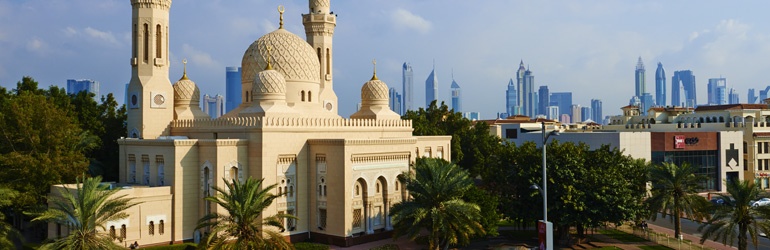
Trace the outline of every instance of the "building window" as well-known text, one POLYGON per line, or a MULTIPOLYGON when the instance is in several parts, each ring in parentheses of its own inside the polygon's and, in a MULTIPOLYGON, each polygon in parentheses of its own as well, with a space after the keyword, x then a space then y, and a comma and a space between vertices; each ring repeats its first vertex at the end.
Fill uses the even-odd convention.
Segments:
POLYGON ((163 156, 159 155, 156 156, 157 174, 157 183, 155 183, 159 186, 161 186, 165 185, 165 179, 164 160, 163 156))
POLYGON ((144 27, 143 34, 143 61, 146 63, 148 61, 149 55, 149 28, 148 24, 144 24, 143 27, 144 27))
POLYGON ((517 137, 517 129, 506 129, 505 136, 505 138, 510 139, 516 139, 517 137))
POLYGON ((763 152, 766 154, 770 152, 770 143, 768 142, 764 142, 763 145, 763 152))
POLYGON ((352 227, 354 228, 358 228, 362 227, 362 217, 363 217, 362 213, 362 209, 354 209, 353 212, 353 218, 352 227))
POLYGON ((160 24, 159 23, 156 27, 156 58, 161 58, 162 46, 162 29, 160 24))
POLYGON ((164 233, 164 220, 160 220, 159 222, 158 229, 158 233, 161 235, 165 234, 164 233))
POLYGON ((127 183, 136 183, 136 160, 134 155, 129 155, 129 170, 127 183))
POLYGON ((378 183, 376 183, 376 193, 380 193, 380 184, 378 183))
MULTIPOLYGON (((292 218, 288 218, 286 219, 287 223, 287 230, 290 231, 294 231, 296 228, 295 221, 296 220, 292 218)), ((290 215, 294 216, 294 210, 289 210, 288 209, 287 214, 290 215)))
POLYGON ((308 102, 312 102, 312 95, 311 91, 308 91, 307 96, 308 102))
POLYGON ((148 227, 148 234, 150 235, 154 235, 155 231, 154 221, 150 221, 148 227))
POLYGON ((761 142, 757 142, 757 151, 755 152, 759 153, 762 153, 762 144, 761 142))
POLYGON ((305 100, 305 91, 303 91, 305 90, 301 91, 301 101, 304 102, 305 100))
POLYGON ((747 142, 744 141, 743 144, 743 153, 746 154, 747 154, 747 142))
POLYGON ((150 167, 149 156, 147 155, 142 155, 143 171, 143 184, 145 185, 149 185, 150 183, 150 167))
POLYGON ((401 182, 397 181, 395 183, 395 191, 398 191, 399 189, 400 184, 399 183, 401 182))
POLYGON ((330 61, 330 50, 328 47, 326 50, 326 74, 330 74, 331 70, 330 61))
POLYGON ((360 186, 361 185, 357 184, 355 186, 355 195, 358 196, 360 195, 360 186))
POLYGON ((374 209, 375 218, 374 218, 373 222, 374 226, 378 226, 383 224, 383 217, 382 210, 382 206, 376 206, 374 209))
POLYGON ((323 230, 327 227, 326 221, 327 217, 327 213, 326 209, 319 209, 319 220, 318 224, 320 228, 318 229, 323 230))
POLYGON ((756 170, 763 170, 763 160, 759 159, 761 160, 757 160, 757 166, 756 170))
POLYGON ((231 167, 229 171, 230 178, 233 180, 239 179, 237 178, 238 176, 238 168, 236 167, 231 167))
POLYGON ((317 48, 317 55, 319 59, 319 65, 322 61, 321 48, 317 48))
POLYGON ((122 239, 126 239, 126 226, 124 223, 121 227, 120 232, 120 238, 122 239))
POLYGON ((135 39, 132 41, 132 58, 136 58, 137 56, 137 47, 138 43, 136 39, 138 38, 137 36, 138 34, 137 29, 137 25, 135 24, 134 23, 132 33, 133 31, 133 37, 131 38, 135 39))
POLYGON ((279 217, 281 221, 281 225, 285 230, 286 228, 286 223, 285 218, 281 218, 285 213, 284 211, 279 211, 278 213, 278 217, 279 217))
POLYGON ((115 240, 117 238, 115 226, 110 226, 109 234, 112 240, 115 240))

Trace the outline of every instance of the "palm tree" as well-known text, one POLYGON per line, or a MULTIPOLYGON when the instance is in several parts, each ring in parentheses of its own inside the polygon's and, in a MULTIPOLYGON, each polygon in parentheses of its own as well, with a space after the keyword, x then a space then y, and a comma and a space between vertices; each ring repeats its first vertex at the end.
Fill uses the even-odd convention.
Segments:
POLYGON ((120 220, 128 217, 126 210, 138 204, 131 202, 125 195, 115 196, 119 189, 112 189, 107 185, 101 184, 101 176, 91 178, 84 178, 82 183, 77 183, 75 193, 67 189, 60 190, 59 195, 48 198, 51 205, 47 210, 39 214, 33 221, 42 221, 53 222, 69 227, 69 235, 48 244, 43 245, 40 249, 121 249, 124 248, 114 243, 112 239, 106 232, 105 224, 110 221, 120 220))
POLYGON ((473 183, 467 172, 456 165, 441 159, 429 158, 418 158, 412 173, 406 173, 399 177, 401 181, 406 183, 406 187, 412 198, 393 205, 390 213, 393 221, 395 232, 394 237, 406 235, 413 241, 418 237, 422 229, 426 229, 429 233, 429 249, 434 250, 442 246, 446 248, 452 244, 467 244, 473 235, 483 234, 484 230, 479 222, 480 210, 478 206, 471 203, 467 203, 461 199, 465 191, 472 187, 473 183))
POLYGON ((697 189, 701 187, 700 183, 706 178, 696 174, 698 168, 687 163, 682 163, 680 166, 669 162, 665 162, 659 165, 653 165, 650 170, 650 181, 652 182, 651 197, 646 200, 651 211, 651 219, 655 221, 659 211, 664 218, 669 215, 675 226, 674 232, 677 237, 681 235, 681 218, 683 215, 695 221, 701 221, 708 216, 706 209, 710 203, 697 194, 697 189))
MULTIPOLYGON (((22 239, 21 234, 10 224, 6 222, 5 214, 0 213, 0 249, 14 249, 15 247, 13 239, 22 239)), ((0 188, 0 207, 8 207, 19 193, 14 190, 6 188, 0 188)))
POLYGON ((273 194, 272 190, 277 186, 274 184, 262 189, 263 179, 259 180, 248 178, 244 183, 236 179, 231 182, 225 180, 226 190, 215 186, 216 195, 207 197, 205 199, 222 207, 228 213, 211 213, 200 219, 196 229, 209 228, 209 232, 203 244, 208 249, 293 249, 292 245, 284 239, 278 231, 272 230, 268 227, 275 227, 283 231, 284 229, 282 221, 286 219, 297 219, 293 216, 284 214, 273 215, 262 219, 263 210, 270 206, 279 195, 273 194))
POLYGON ((738 249, 742 250, 747 249, 748 237, 751 237, 752 242, 756 247, 758 238, 757 236, 760 230, 764 232, 770 232, 767 221, 761 218, 770 218, 770 207, 766 206, 753 207, 750 203, 759 196, 760 190, 756 187, 754 182, 749 180, 741 181, 728 181, 727 186, 728 195, 721 195, 721 198, 728 203, 724 205, 714 205, 714 214, 707 222, 699 227, 699 231, 705 229, 701 238, 701 243, 710 238, 721 241, 725 245, 732 245, 735 239, 738 238, 738 249), (734 202, 730 201, 734 198, 734 202))

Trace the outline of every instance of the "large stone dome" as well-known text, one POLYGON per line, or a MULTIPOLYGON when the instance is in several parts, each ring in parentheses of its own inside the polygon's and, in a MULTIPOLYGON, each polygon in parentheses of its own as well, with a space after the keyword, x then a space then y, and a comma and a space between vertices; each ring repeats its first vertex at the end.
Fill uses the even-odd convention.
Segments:
POLYGON ((260 99, 260 97, 264 98, 270 96, 276 96, 285 99, 286 87, 285 78, 278 71, 271 69, 267 70, 264 70, 258 73, 256 77, 252 86, 252 92, 255 99, 260 99))
POLYGON ((307 42, 298 36, 282 28, 261 37, 251 44, 244 54, 242 61, 242 83, 247 84, 252 84, 258 72, 262 71, 266 66, 266 55, 270 54, 272 67, 283 75, 287 82, 298 81, 307 82, 320 83, 320 63, 315 51, 307 42), (266 52, 269 46, 271 50, 270 53, 266 52))

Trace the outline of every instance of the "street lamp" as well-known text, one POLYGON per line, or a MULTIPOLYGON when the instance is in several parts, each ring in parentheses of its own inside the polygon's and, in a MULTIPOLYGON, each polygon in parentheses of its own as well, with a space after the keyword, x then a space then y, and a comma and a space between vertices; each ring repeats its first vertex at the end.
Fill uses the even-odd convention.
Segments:
MULTIPOLYGON (((543 197, 543 222, 545 229, 537 229, 540 230, 545 230, 546 240, 544 238, 547 249, 553 249, 552 227, 547 219, 547 195, 546 156, 546 149, 547 141, 550 136, 558 136, 559 134, 558 130, 553 130, 547 133, 546 132, 546 127, 545 122, 541 122, 542 130, 542 169, 543 179, 542 188, 541 192, 543 197)), ((538 186, 533 185, 534 189, 538 186)))

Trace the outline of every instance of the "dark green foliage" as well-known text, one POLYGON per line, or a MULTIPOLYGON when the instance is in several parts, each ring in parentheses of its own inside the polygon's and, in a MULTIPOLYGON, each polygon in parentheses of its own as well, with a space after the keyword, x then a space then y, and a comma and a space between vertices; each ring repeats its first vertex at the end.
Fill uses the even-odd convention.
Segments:
POLYGON ((491 236, 493 237, 498 235, 497 229, 501 216, 498 211, 499 201, 499 197, 485 190, 474 185, 466 191, 462 199, 469 203, 478 205, 480 209, 480 218, 479 222, 487 233, 482 236, 491 236))
POLYGON ((216 192, 215 196, 205 197, 206 201, 219 206, 224 209, 224 213, 211 212, 200 219, 196 229, 208 228, 210 230, 201 243, 201 247, 216 249, 241 249, 246 250, 269 249, 292 249, 293 245, 287 242, 276 229, 284 230, 282 219, 297 219, 293 216, 285 214, 278 214, 263 218, 263 211, 269 207, 278 196, 272 193, 277 184, 275 184, 262 188, 263 179, 256 180, 249 177, 246 181, 242 182, 237 179, 233 180, 224 180, 226 188, 212 187, 216 192))
POLYGON ((710 204, 714 213, 708 221, 700 226, 698 230, 703 232, 700 242, 702 244, 705 240, 710 239, 719 241, 726 245, 732 245, 737 238, 738 244, 738 249, 744 250, 748 248, 748 240, 750 239, 755 246, 758 245, 759 232, 770 233, 770 223, 766 220, 761 218, 770 218, 770 206, 762 206, 752 207, 751 201, 759 199, 761 191, 756 187, 754 182, 749 180, 733 181, 727 182, 727 191, 728 195, 721 195, 718 197, 727 200, 733 199, 736 201, 728 205, 716 205, 710 204))
POLYGON ((151 250, 193 250, 197 249, 197 245, 193 243, 185 243, 181 244, 177 244, 164 246, 156 246, 144 248, 140 248, 138 249, 151 250))
POLYGON ((709 202, 697 194, 700 188, 700 184, 705 177, 701 175, 697 175, 697 166, 686 164, 677 165, 669 162, 665 162, 659 165, 654 165, 650 167, 649 174, 649 179, 652 184, 652 196, 646 200, 647 204, 652 212, 650 219, 656 220, 659 211, 662 215, 664 219, 668 215, 674 224, 675 237, 681 234, 681 223, 680 218, 682 215, 693 220, 698 221, 708 218, 708 211, 709 202))
POLYGON ((393 205, 390 213, 392 217, 394 228, 394 237, 407 236, 412 240, 416 239, 424 229, 429 232, 429 249, 436 249, 452 245, 466 245, 474 235, 484 235, 484 230, 479 222, 480 216, 479 206, 462 200, 463 194, 473 186, 473 182, 466 171, 453 164, 442 159, 430 158, 418 158, 412 172, 406 173, 399 177, 400 181, 404 182, 411 198, 393 205))

